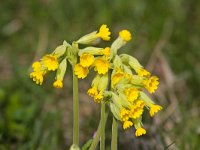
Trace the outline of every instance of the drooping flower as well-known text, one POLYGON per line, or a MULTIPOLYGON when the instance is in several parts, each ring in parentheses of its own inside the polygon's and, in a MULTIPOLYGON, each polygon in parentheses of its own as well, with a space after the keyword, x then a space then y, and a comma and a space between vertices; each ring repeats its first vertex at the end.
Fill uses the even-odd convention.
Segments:
POLYGON ((156 113, 161 110, 162 110, 162 107, 160 105, 156 105, 152 104, 150 107, 150 111, 149 112, 151 117, 153 117, 155 114, 156 113))
POLYGON ((124 122, 129 120, 129 111, 127 109, 123 108, 121 109, 120 110, 120 117, 121 121, 123 121, 124 122))
POLYGON ((49 54, 44 56, 43 55, 42 61, 44 65, 47 69, 47 70, 51 71, 55 71, 58 67, 59 64, 58 63, 57 57, 51 54, 49 54))
POLYGON ((159 83, 158 78, 159 77, 153 76, 149 78, 148 79, 143 81, 143 83, 145 87, 150 93, 154 93, 157 88, 159 83))
POLYGON ((123 72, 119 70, 120 71, 118 71, 113 75, 111 79, 113 80, 111 80, 112 82, 112 86, 114 86, 124 77, 124 73, 123 72))
POLYGON ((89 96, 94 97, 96 95, 98 95, 98 91, 96 87, 93 87, 89 89, 87 93, 88 93, 89 96))
POLYGON ((110 32, 108 27, 106 26, 108 25, 103 24, 100 28, 98 34, 97 32, 97 36, 101 38, 106 41, 109 41, 110 39, 111 32, 110 32))
POLYGON ((94 102, 100 103, 103 99, 103 92, 101 91, 96 95, 94 97, 94 102))
POLYGON ((36 72, 41 70, 41 68, 42 64, 38 61, 34 62, 32 65, 33 71, 37 71, 36 72))
POLYGON ((150 72, 142 68, 141 68, 137 70, 137 74, 142 77, 149 77, 151 75, 150 72))
POLYGON ((88 67, 92 65, 95 59, 93 55, 86 53, 85 53, 81 55, 80 58, 80 64, 84 67, 88 67))
POLYGON ((137 99, 139 95, 139 91, 135 88, 129 88, 125 90, 125 93, 129 101, 132 102, 137 99))
POLYGON ((144 128, 140 127, 136 129, 135 135, 136 137, 146 134, 146 130, 144 128))
POLYGON ((108 47, 104 48, 102 51, 101 49, 101 54, 103 54, 106 58, 110 56, 110 47, 108 47))
POLYGON ((87 76, 89 72, 88 68, 84 67, 80 64, 76 64, 74 68, 74 70, 75 76, 76 74, 78 78, 82 78, 82 79, 86 77, 87 76))
POLYGON ((130 121, 125 121, 123 124, 123 129, 125 129, 129 128, 134 124, 130 121))
POLYGON ((36 84, 41 85, 42 85, 43 81, 43 72, 41 71, 36 71, 38 72, 33 71, 35 72, 30 73, 30 78, 34 79, 32 80, 36 82, 36 84))
POLYGON ((136 100, 138 101, 132 105, 130 111, 130 116, 129 114, 130 118, 131 118, 135 119, 141 117, 142 113, 143 113, 144 109, 143 109, 145 104, 144 101, 140 100, 136 100))
POLYGON ((98 74, 106 74, 108 72, 110 65, 108 61, 106 59, 102 58, 96 58, 93 65, 94 65, 94 70, 98 72, 98 74))
POLYGON ((58 78, 55 82, 54 80, 53 87, 58 88, 63 88, 63 84, 61 80, 59 79, 58 78))
POLYGON ((131 40, 132 37, 130 32, 127 30, 123 30, 119 32, 119 35, 123 40, 127 42, 131 40))

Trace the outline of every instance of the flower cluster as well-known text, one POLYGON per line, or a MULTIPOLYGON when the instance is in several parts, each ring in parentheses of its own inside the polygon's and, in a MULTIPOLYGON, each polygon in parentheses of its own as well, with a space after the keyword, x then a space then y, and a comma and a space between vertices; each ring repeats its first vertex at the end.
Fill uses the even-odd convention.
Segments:
POLYGON ((109 54, 109 48, 101 49, 103 48, 97 48, 91 47, 85 48, 85 53, 81 54, 80 58, 80 62, 81 63, 77 64, 77 59, 79 52, 78 44, 90 44, 96 41, 98 41, 99 38, 107 41, 110 40, 110 34, 111 34, 107 25, 102 25, 99 30, 99 32, 95 31, 91 33, 84 36, 77 41, 73 42, 72 45, 71 45, 65 41, 64 41, 62 45, 59 46, 50 54, 43 56, 41 60, 33 63, 32 66, 33 71, 30 73, 30 77, 36 84, 41 85, 43 84, 44 78, 47 74, 48 73, 52 71, 56 71, 56 75, 55 80, 53 83, 53 87, 58 88, 62 88, 63 86, 63 79, 66 71, 67 65, 67 60, 73 66, 75 74, 78 75, 78 78, 84 78, 87 76, 88 72, 88 68, 92 65, 94 66, 95 70, 101 74, 105 74, 106 72, 104 69, 106 69, 106 66, 103 70, 101 66, 103 63, 107 65, 107 71, 108 71, 108 67, 109 63, 107 63, 107 57, 109 54), (104 55, 105 56, 100 58, 100 57, 95 59, 94 56, 87 52, 89 50, 90 52, 90 49, 94 49, 100 54, 104 55))
POLYGON ((33 71, 30 73, 30 77, 39 85, 42 85, 45 76, 52 71, 56 71, 56 76, 53 85, 56 88, 63 88, 63 80, 67 66, 67 61, 71 64, 75 75, 79 78, 84 79, 92 69, 95 73, 95 76, 92 82, 91 88, 87 92, 89 96, 93 97, 95 103, 100 103, 106 101, 114 117, 122 123, 125 130, 133 126, 136 128, 135 135, 140 136, 147 133, 143 127, 142 122, 142 116, 145 108, 147 108, 151 117, 152 117, 163 108, 153 102, 146 93, 147 90, 151 94, 155 92, 159 84, 158 77, 152 75, 140 64, 136 58, 126 54, 118 54, 119 49, 132 39, 131 33, 127 30, 123 30, 119 32, 119 35, 116 40, 112 43, 110 47, 103 48, 90 46, 80 49, 78 44, 83 44, 92 45, 101 39, 109 42, 111 33, 106 25, 102 25, 99 30, 90 33, 71 43, 71 45, 65 41, 50 54, 43 56, 41 60, 37 61, 32 64, 33 71))
POLYGON ((62 88, 63 86, 63 81, 64 75, 66 71, 67 63, 67 53, 66 55, 68 44, 65 40, 62 45, 58 46, 51 54, 48 54, 42 57, 43 58, 39 61, 35 61, 32 65, 33 70, 30 74, 30 78, 32 78, 35 83, 39 85, 42 85, 44 80, 45 75, 50 72, 53 71, 53 72, 56 71, 56 75, 55 80, 52 85, 56 88, 62 88))
POLYGON ((89 96, 93 97, 94 101, 95 102, 99 103, 103 100, 107 102, 113 115, 115 116, 115 118, 122 122, 124 129, 128 129, 132 126, 134 126, 136 130, 135 133, 136 136, 140 136, 146 134, 146 130, 142 127, 142 116, 145 108, 149 109, 149 113, 152 118, 162 107, 156 104, 145 94, 144 89, 150 93, 154 93, 158 86, 158 77, 154 76, 151 76, 151 73, 144 69, 137 59, 131 56, 126 54, 122 54, 118 55, 118 50, 122 47, 129 41, 132 39, 131 33, 127 30, 121 30, 118 37, 112 44, 111 47, 103 48, 88 47, 79 51, 79 62, 75 66, 74 71, 78 78, 85 78, 89 73, 89 71, 93 69, 96 73, 96 74, 92 82, 92 87, 87 91, 89 96))

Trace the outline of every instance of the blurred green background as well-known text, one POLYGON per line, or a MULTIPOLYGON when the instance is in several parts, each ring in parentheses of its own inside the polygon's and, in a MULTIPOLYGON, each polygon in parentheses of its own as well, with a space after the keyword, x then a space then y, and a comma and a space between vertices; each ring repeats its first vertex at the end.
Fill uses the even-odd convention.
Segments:
MULTIPOLYGON (((200 84, 200 1, 196 0, 156 0, 152 1, 142 0, 63 0, 58 1, 52 0, 1 0, 0 5, 0 121, 0 150, 59 150, 68 149, 72 141, 72 76, 70 67, 65 78, 65 84, 63 90, 56 90, 52 88, 53 75, 48 77, 42 86, 35 85, 29 78, 30 66, 33 61, 40 58, 43 54, 51 52, 56 46, 61 44, 65 40, 70 42, 85 34, 98 29, 101 24, 108 24, 112 32, 112 41, 116 38, 120 29, 127 29, 131 31, 133 35, 133 39, 119 52, 124 53, 128 53, 138 58, 140 62, 156 75, 160 78, 160 82, 159 90, 155 93, 153 99, 165 108, 155 118, 145 117, 143 122, 148 134, 139 138, 135 138, 133 128, 124 132, 120 124, 119 130, 118 145, 120 150, 130 150, 134 149, 143 150, 158 150, 167 149, 196 150, 200 149, 200 93, 199 95, 200 84)), ((82 145, 92 137, 98 125, 100 116, 99 109, 99 105, 94 103, 86 94, 91 82, 92 75, 85 80, 80 82, 80 143, 82 145)), ((107 149, 110 150, 111 124, 111 116, 110 114, 106 127, 106 139, 107 149)), ((109 45, 110 43, 103 42, 102 46, 109 45)))

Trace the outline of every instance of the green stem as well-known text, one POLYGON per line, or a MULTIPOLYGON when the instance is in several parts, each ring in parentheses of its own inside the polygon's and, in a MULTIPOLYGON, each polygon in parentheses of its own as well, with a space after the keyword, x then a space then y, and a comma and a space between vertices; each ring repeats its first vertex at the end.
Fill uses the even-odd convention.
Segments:
POLYGON ((101 135, 100 146, 100 150, 104 150, 105 148, 105 103, 103 100, 101 103, 101 135))
POLYGON ((118 124, 116 119, 114 118, 116 117, 113 117, 112 130, 112 135, 111 146, 111 150, 117 150, 117 143, 118 129, 118 124))
MULTIPOLYGON (((95 149, 97 146, 99 142, 101 134, 101 120, 98 127, 98 128, 96 132, 96 133, 95 137, 94 137, 91 145, 89 149, 90 150, 95 150, 95 149)), ((105 117, 104 122, 106 123, 108 116, 108 111, 105 111, 105 117)))
POLYGON ((78 147, 79 143, 79 104, 78 89, 78 79, 75 75, 73 70, 72 69, 73 75, 73 144, 77 145, 78 147))

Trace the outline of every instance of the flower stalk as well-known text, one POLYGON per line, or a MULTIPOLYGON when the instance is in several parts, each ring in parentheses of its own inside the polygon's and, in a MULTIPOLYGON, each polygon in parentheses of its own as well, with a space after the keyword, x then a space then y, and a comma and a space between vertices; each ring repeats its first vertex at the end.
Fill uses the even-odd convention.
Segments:
POLYGON ((100 146, 100 150, 104 150, 105 148, 105 103, 103 100, 101 103, 101 133, 100 146))
POLYGON ((78 89, 78 79, 74 73, 73 71, 73 144, 78 145, 79 145, 79 104, 78 89))
MULTIPOLYGON (((96 130, 95 137, 93 139, 92 143, 89 149, 90 150, 95 150, 98 144, 101 137, 101 132, 102 134, 101 129, 101 121, 103 120, 100 120, 97 131, 96 130)), ((108 116, 109 112, 107 111, 105 111, 104 123, 106 123, 108 116)))
POLYGON ((118 124, 116 119, 114 118, 116 117, 113 117, 112 128, 112 133, 111 146, 111 150, 117 150, 117 144, 118 130, 118 124))

